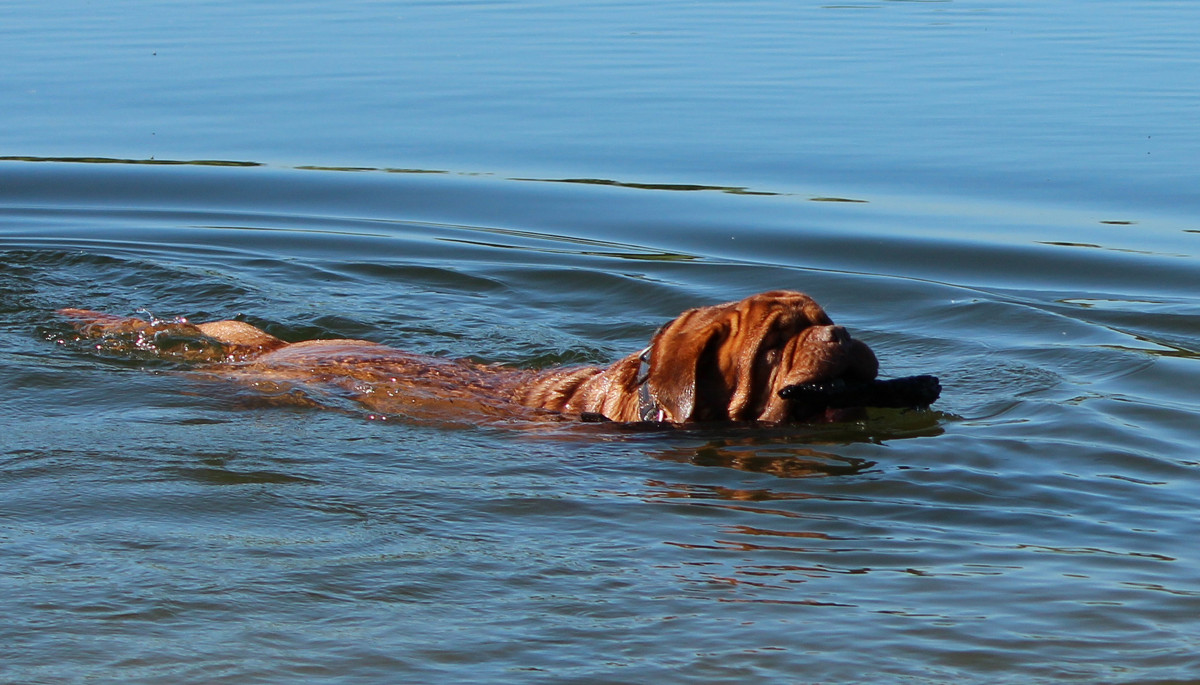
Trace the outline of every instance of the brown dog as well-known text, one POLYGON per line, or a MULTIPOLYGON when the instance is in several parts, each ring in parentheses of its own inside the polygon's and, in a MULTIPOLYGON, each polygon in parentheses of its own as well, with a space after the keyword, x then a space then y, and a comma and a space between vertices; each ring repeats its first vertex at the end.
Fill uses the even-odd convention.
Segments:
MULTIPOLYGON (((328 394, 351 399, 380 414, 440 419, 473 414, 480 418, 563 416, 627 422, 759 421, 768 422, 827 420, 845 417, 845 409, 867 396, 857 391, 846 398, 845 388, 871 388, 879 366, 873 351, 833 323, 816 301, 799 292, 778 290, 754 295, 736 302, 687 310, 661 329, 646 348, 605 367, 590 366, 531 371, 412 354, 369 341, 338 339, 287 343, 249 324, 232 320, 196 324, 123 318, 86 310, 64 309, 60 313, 73 319, 81 337, 100 340, 98 346, 120 352, 138 350, 158 356, 200 363, 200 373, 249 383, 262 395, 294 398, 299 391, 308 403, 327 404, 328 394), (833 404, 826 388, 841 388, 842 401, 833 404)), ((890 406, 929 404, 937 391, 883 401, 890 406)))

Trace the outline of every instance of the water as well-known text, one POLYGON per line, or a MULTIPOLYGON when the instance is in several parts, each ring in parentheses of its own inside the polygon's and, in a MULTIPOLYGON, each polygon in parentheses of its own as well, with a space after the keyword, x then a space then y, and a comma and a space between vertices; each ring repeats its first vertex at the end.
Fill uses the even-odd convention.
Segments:
POLYGON ((1195 516, 1200 502, 1198 188, 1197 8, 1189 3, 1014 2, 706 4, 354 3, 277 6, 249 2, 0 5, 5 106, 0 113, 0 613, 0 682, 107 682, 1163 682, 1192 680, 1200 667, 1200 591, 1195 516), (645 431, 584 424, 537 431, 371 420, 361 413, 275 408, 150 360, 113 358, 63 343, 62 305, 199 320, 239 316, 290 339, 351 335, 426 353, 532 366, 608 362, 638 348, 679 310, 777 287, 804 289, 875 350, 887 375, 937 373, 946 389, 933 414, 877 413, 864 423, 816 427, 645 431))

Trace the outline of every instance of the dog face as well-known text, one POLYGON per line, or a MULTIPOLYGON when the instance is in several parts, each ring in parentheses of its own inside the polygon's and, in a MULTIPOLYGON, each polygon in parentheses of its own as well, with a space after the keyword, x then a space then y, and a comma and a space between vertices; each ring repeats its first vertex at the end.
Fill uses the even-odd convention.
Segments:
POLYGON ((836 326, 820 306, 808 296, 795 291, 769 291, 736 302, 688 310, 667 325, 652 339, 648 380, 651 395, 672 422, 725 420, 781 422, 816 418, 800 414, 804 411, 778 395, 780 390, 793 384, 836 381, 868 381, 874 379, 878 370, 877 358, 863 342, 852 339, 843 327, 836 326))

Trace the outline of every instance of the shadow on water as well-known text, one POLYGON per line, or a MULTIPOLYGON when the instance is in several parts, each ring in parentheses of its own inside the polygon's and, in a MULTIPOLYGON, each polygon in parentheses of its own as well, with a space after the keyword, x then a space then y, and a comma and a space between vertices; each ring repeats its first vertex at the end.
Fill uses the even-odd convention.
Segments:
POLYGON ((97 157, 45 157, 23 156, 0 156, 0 161, 65 163, 76 164, 108 164, 131 165, 166 166, 228 167, 260 167, 265 165, 257 162, 222 160, 161 160, 152 158, 144 159, 132 159, 97 157))
POLYGON ((640 447, 646 455, 663 462, 722 468, 783 478, 804 478, 860 475, 869 472, 879 464, 874 460, 838 453, 855 451, 853 445, 880 445, 917 438, 932 438, 943 434, 946 422, 957 418, 935 410, 888 410, 872 409, 864 420, 823 424, 796 424, 772 426, 736 424, 677 427, 652 423, 559 426, 554 436, 560 438, 589 433, 607 441, 623 442, 640 447))
MULTIPOLYGON (((509 181, 600 186, 640 190, 686 192, 712 191, 734 195, 762 196, 767 197, 792 195, 789 193, 754 189, 741 186, 728 186, 670 183, 652 183, 586 178, 533 178, 509 177, 509 181)), ((96 157, 46 157, 9 155, 0 157, 0 162, 21 162, 44 163, 119 165, 218 167, 268 167, 266 163, 249 161, 227 160, 198 160, 134 159, 96 157)), ((398 168, 388 167, 354 167, 307 165, 289 167, 295 170, 308 171, 361 173, 366 172, 423 175, 452 175, 468 177, 486 177, 494 175, 488 172, 453 171, 441 169, 398 168)), ((807 199, 817 202, 867 203, 867 200, 847 198, 818 196, 807 199)))

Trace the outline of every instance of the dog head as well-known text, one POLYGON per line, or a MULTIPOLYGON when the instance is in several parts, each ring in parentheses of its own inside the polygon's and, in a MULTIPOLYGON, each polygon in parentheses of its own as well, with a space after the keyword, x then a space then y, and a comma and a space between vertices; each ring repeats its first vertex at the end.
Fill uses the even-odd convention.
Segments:
POLYGON ((866 381, 874 379, 878 370, 877 358, 866 344, 852 338, 843 327, 836 326, 820 306, 808 296, 798 292, 778 290, 757 294, 737 302, 688 310, 661 329, 651 342, 647 383, 650 394, 671 422, 726 420, 752 420, 774 422, 811 419, 802 409, 780 396, 779 391, 795 384, 828 382, 837 380, 866 381))

